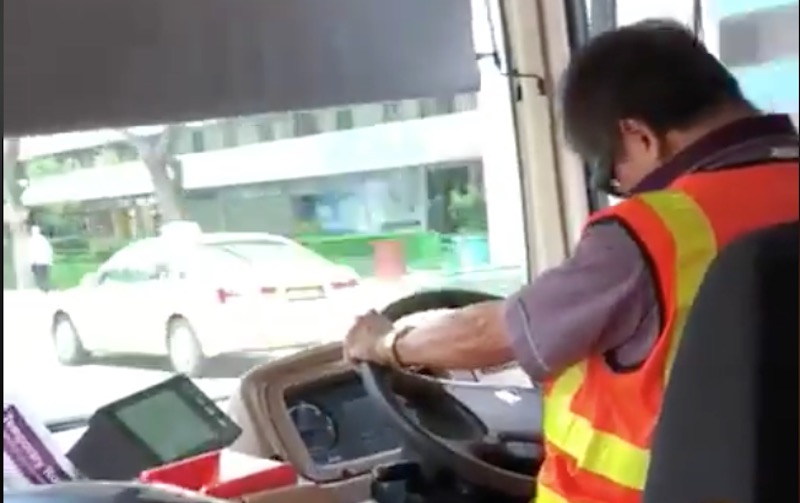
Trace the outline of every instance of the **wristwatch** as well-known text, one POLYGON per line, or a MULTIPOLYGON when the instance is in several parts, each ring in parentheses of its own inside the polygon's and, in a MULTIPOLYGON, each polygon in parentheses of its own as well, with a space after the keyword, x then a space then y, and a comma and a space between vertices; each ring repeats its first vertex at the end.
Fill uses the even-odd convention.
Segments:
POLYGON ((397 344, 400 339, 410 332, 414 328, 406 326, 407 327, 398 327, 393 329, 380 340, 380 351, 383 358, 388 365, 395 368, 403 368, 404 364, 399 357, 397 349, 397 344))

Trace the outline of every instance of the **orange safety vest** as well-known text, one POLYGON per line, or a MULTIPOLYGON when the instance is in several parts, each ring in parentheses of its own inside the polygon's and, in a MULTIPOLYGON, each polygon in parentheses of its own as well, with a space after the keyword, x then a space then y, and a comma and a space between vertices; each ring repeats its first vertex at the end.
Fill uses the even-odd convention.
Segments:
POLYGON ((651 440, 671 366, 691 306, 706 271, 720 249, 736 238, 754 230, 798 219, 798 163, 782 161, 748 167, 689 174, 681 177, 665 190, 640 194, 590 217, 589 225, 602 219, 615 218, 629 229, 650 261, 662 308, 662 332, 646 360, 635 371, 615 372, 609 368, 602 355, 595 355, 567 369, 544 386, 544 430, 546 457, 539 474, 535 503, 640 503, 650 457, 651 440))

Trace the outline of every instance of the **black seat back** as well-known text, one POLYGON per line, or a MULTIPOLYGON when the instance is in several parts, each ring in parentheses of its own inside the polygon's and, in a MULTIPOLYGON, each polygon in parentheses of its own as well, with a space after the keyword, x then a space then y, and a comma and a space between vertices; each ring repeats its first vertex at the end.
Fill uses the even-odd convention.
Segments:
POLYGON ((798 315, 799 245, 798 222, 756 232, 733 243, 722 251, 709 269, 690 315, 674 365, 655 435, 644 503, 758 503, 798 501, 798 315))

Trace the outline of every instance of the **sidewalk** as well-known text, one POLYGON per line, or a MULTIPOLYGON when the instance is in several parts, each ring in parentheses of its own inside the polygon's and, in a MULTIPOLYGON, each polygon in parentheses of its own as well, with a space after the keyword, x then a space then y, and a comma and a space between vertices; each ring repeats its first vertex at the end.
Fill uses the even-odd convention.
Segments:
POLYGON ((15 318, 21 316, 33 316, 35 312, 40 315, 51 309, 48 294, 36 289, 25 289, 21 290, 3 290, 3 308, 6 318, 15 318))

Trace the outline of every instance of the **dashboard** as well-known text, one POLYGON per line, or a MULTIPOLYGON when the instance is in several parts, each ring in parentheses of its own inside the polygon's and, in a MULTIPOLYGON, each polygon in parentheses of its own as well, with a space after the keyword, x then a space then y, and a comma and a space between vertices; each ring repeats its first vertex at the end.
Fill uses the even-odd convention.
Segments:
POLYGON ((354 373, 346 373, 323 381, 294 386, 286 390, 285 397, 288 414, 306 448, 313 462, 320 465, 327 465, 345 462, 371 456, 378 453, 400 448, 400 439, 392 428, 382 421, 382 415, 369 398, 361 382, 354 373))
MULTIPOLYGON (((369 499, 371 472, 375 467, 398 461, 401 457, 399 436, 382 421, 382 414, 373 405, 353 368, 343 360, 341 343, 333 342, 255 367, 241 381, 239 390, 231 397, 228 413, 242 427, 242 434, 229 449, 248 455, 281 460, 291 463, 302 477, 331 494, 334 501, 364 501, 369 499)), ((477 375, 470 372, 450 374, 450 378, 460 381, 474 382, 478 380, 505 385, 530 386, 522 371, 504 371, 487 375, 477 375)))
POLYGON ((337 491, 368 491, 371 471, 377 466, 396 461, 400 458, 399 439, 381 420, 382 415, 375 408, 351 365, 343 361, 341 343, 334 342, 266 363, 253 369, 242 379, 239 390, 231 398, 229 414, 242 428, 242 435, 229 448, 242 454, 277 459, 291 463, 304 479, 326 486, 335 486, 337 491))

